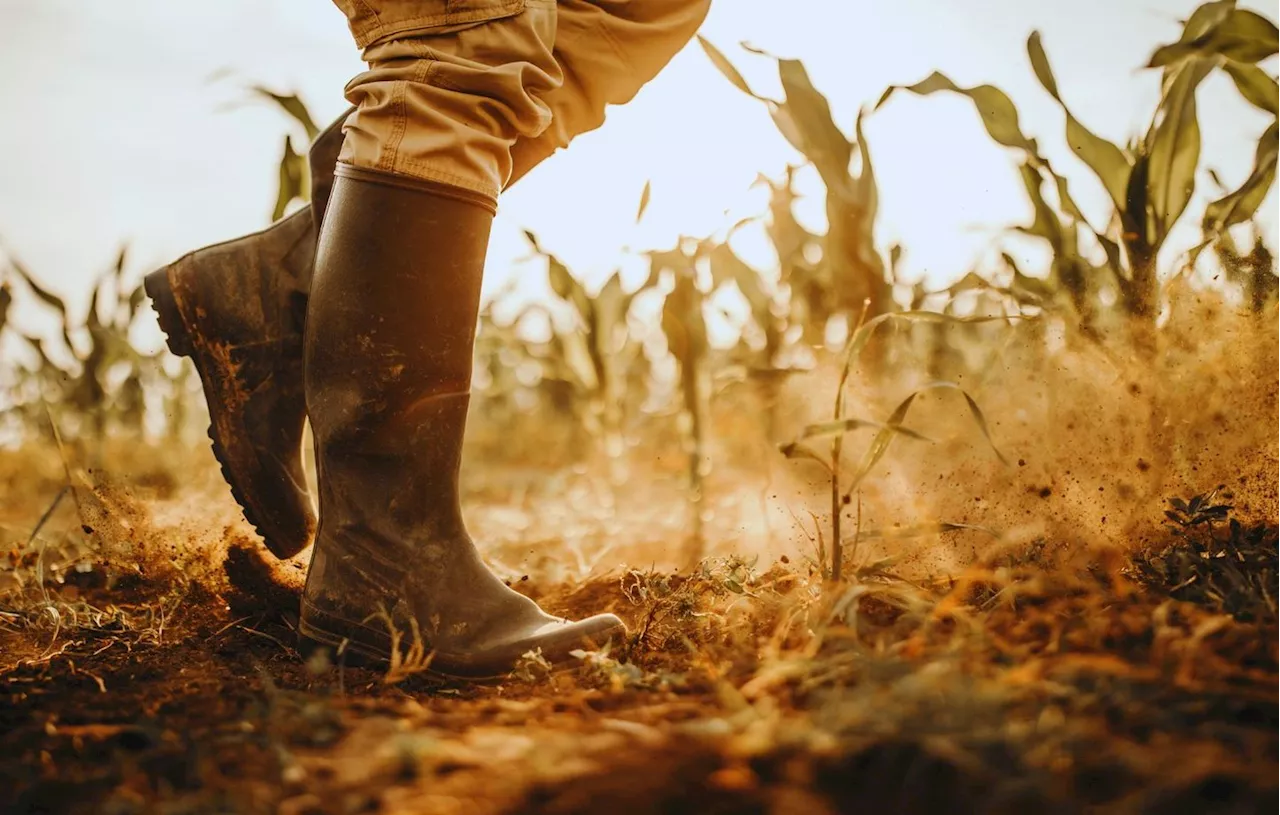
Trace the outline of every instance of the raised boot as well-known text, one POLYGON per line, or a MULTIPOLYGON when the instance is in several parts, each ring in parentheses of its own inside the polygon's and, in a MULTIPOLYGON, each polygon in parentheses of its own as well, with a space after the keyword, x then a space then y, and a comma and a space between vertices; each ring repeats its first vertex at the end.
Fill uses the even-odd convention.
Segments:
POLYGON ((309 154, 313 183, 312 204, 258 233, 198 250, 147 276, 145 284, 172 353, 191 358, 201 379, 211 418, 210 436, 214 452, 234 496, 270 551, 282 558, 292 557, 310 544, 316 524, 312 498, 306 484, 301 449, 306 414, 302 382, 302 332, 317 233, 333 182, 333 171, 342 143, 342 116, 318 136, 309 154))
POLYGON ((319 244, 307 321, 305 355, 307 404, 314 434, 320 487, 320 523, 302 603, 300 631, 305 646, 319 645, 377 660, 390 657, 393 631, 407 644, 417 640, 430 656, 430 673, 474 680, 507 674, 525 653, 536 651, 553 663, 570 662, 572 649, 601 646, 624 631, 621 620, 608 614, 573 623, 544 613, 534 602, 510 589, 485 566, 467 532, 460 507, 458 483, 483 263, 493 215, 491 201, 468 190, 341 165, 319 244))

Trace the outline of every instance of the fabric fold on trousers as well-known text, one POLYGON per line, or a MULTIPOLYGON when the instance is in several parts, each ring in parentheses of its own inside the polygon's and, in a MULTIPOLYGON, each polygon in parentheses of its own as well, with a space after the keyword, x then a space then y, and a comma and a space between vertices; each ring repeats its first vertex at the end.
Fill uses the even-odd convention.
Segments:
POLYGON ((628 102, 689 41, 706 15, 710 0, 362 0, 334 0, 344 12, 369 68, 349 83, 345 94, 356 109, 346 122, 346 138, 340 160, 346 164, 453 185, 492 197, 572 139, 603 124, 606 106, 628 102))

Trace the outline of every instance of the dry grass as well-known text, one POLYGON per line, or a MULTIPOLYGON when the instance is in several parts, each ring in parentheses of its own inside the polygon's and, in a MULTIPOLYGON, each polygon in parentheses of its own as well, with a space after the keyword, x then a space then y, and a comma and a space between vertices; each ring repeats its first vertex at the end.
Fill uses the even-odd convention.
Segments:
POLYGON ((633 635, 611 653, 584 653, 576 670, 552 675, 533 658, 507 683, 493 688, 454 688, 300 661, 290 631, 299 573, 293 565, 273 566, 219 519, 194 536, 192 516, 224 519, 230 508, 220 495, 179 490, 164 501, 143 487, 77 489, 81 507, 96 507, 98 526, 85 544, 91 569, 53 568, 38 587, 26 573, 4 601, 4 798, 18 811, 209 812, 596 812, 703 812, 978 811, 1250 811, 1275 795, 1277 633, 1273 585, 1232 582, 1231 574, 1275 575, 1275 528, 1235 526, 1213 509, 1215 530, 1173 522, 1162 544, 1136 553, 1041 540, 1029 546, 1004 544, 944 578, 907 580, 888 565, 864 563, 853 582, 834 590, 804 561, 757 563, 738 557, 711 559, 686 576, 660 569, 626 570, 583 580, 548 581, 538 572, 517 584, 553 611, 569 614, 611 609, 625 616, 633 635), (1196 580, 1216 590, 1188 594, 1186 552, 1207 553, 1196 580), (167 500, 184 507, 184 524, 167 525, 167 500))

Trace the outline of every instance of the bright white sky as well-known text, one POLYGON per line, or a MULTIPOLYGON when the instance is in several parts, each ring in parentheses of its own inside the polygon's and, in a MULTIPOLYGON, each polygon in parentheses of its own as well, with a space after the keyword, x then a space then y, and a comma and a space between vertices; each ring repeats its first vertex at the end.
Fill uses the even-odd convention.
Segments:
MULTIPOLYGON (((285 121, 276 110, 246 99, 243 86, 254 81, 301 94, 322 124, 345 108, 341 87, 362 67, 339 11, 327 0, 39 0, 0 0, 0 242, 59 292, 79 299, 125 240, 132 246, 130 269, 137 276, 187 250, 262 227, 269 215, 285 121)), ((1145 123, 1156 100, 1158 78, 1139 69, 1155 45, 1174 39, 1197 0, 894 0, 717 0, 702 32, 731 58, 760 92, 777 94, 774 64, 737 48, 742 40, 782 56, 800 56, 848 132, 860 105, 872 105, 887 85, 913 83, 936 68, 965 86, 991 81, 1009 93, 1022 113, 1023 127, 1072 179, 1077 201, 1102 224, 1105 194, 1065 145, 1062 114, 1034 80, 1024 52, 1026 35, 1038 28, 1067 101, 1079 118, 1099 134, 1121 143, 1145 123)), ((532 291, 545 286, 542 268, 528 263, 521 228, 531 228, 578 273, 597 283, 617 265, 621 249, 671 245, 678 234, 706 235, 764 207, 763 190, 748 190, 758 172, 774 175, 799 158, 775 131, 764 109, 729 86, 693 43, 630 106, 612 109, 604 126, 548 162, 503 199, 490 253, 487 292, 517 277, 532 291), (643 224, 632 223, 644 181, 652 180, 652 201, 643 224)), ((902 242, 907 274, 943 282, 972 268, 1004 226, 1030 220, 1013 156, 990 142, 967 99, 902 95, 868 120, 866 129, 881 190, 880 246, 902 242)), ((1205 157, 1232 186, 1246 177, 1265 117, 1241 101, 1227 79, 1215 76, 1199 91, 1205 157)), ((1187 217, 1179 246, 1193 244, 1208 179, 1187 217)), ((801 218, 821 227, 820 189, 811 176, 804 187, 813 195, 801 218)), ((1262 213, 1270 243, 1276 246, 1277 208, 1274 188, 1262 213)), ((1244 2, 1275 18, 1275 4, 1244 2)))

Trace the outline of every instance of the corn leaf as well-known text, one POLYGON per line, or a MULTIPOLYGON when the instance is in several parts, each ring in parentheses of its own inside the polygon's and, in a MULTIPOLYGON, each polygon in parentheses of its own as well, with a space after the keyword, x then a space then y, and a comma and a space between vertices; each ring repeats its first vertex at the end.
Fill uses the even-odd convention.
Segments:
POLYGON ((651 196, 651 181, 646 180, 642 192, 639 203, 635 220, 637 224, 641 221, 649 204, 651 196))
POLYGON ((833 121, 828 100, 813 85, 802 62, 791 59, 778 59, 779 78, 787 98, 782 106, 799 133, 803 143, 802 151, 814 164, 829 185, 844 179, 852 153, 852 145, 833 121))
POLYGON ((1261 138, 1256 149, 1254 164, 1249 176, 1240 187, 1208 205, 1203 222, 1203 229, 1207 234, 1215 235, 1232 226, 1251 220, 1271 188, 1276 176, 1278 126, 1274 121, 1261 138))
POLYGON ((1068 184, 1065 178, 1055 172, 1046 160, 1040 160, 1039 165, 1054 181, 1061 208, 1072 219, 1087 225, 1088 221, 1078 207, 1070 193, 1068 184))
POLYGON ((1182 43, 1188 43, 1206 34, 1218 26, 1236 7, 1236 0, 1217 0, 1213 2, 1206 2, 1195 9, 1192 14, 1184 23, 1184 30, 1178 42, 1182 43))
POLYGON ((1018 232, 1046 239, 1056 252, 1061 248, 1064 240, 1061 221, 1058 216, 1046 202, 1042 193, 1043 178, 1037 169, 1029 163, 1023 163, 1019 169, 1027 192, 1033 206, 1034 218, 1032 225, 1028 227, 1017 227, 1018 232))
POLYGON ((712 63, 732 84, 744 93, 756 99, 763 99, 752 91, 744 78, 732 63, 724 56, 722 52, 699 34, 696 39, 712 63))
POLYGON ((829 474, 831 471, 831 465, 829 460, 810 448, 797 442, 790 442, 779 446, 779 450, 786 458, 796 460, 809 460, 819 463, 829 474))
POLYGON ((272 101, 294 120, 301 124, 305 131, 309 141, 313 141, 320 132, 306 106, 297 95, 286 95, 278 94, 261 85, 255 85, 249 89, 254 93, 272 101))
POLYGON ((983 85, 972 88, 961 88, 943 74, 936 72, 920 82, 909 86, 892 86, 884 92, 875 107, 879 109, 896 92, 903 90, 920 95, 927 95, 943 91, 955 92, 967 96, 973 101, 985 127, 993 139, 1001 145, 1022 149, 1030 153, 1038 153, 1035 142, 1024 135, 1020 129, 1019 119, 1016 107, 1004 92, 993 86, 983 85))
POLYGON ((68 316, 66 303, 59 297, 41 286, 24 266, 15 259, 10 258, 10 267, 39 300, 59 313, 65 326, 68 316))
POLYGON ((1213 65, 1207 61, 1198 61, 1188 64, 1180 71, 1161 103, 1152 139, 1149 160, 1148 190, 1156 230, 1152 246, 1157 248, 1187 206, 1194 190, 1195 174, 1199 161, 1201 138, 1196 105, 1196 90, 1213 65))
POLYGON ((278 170, 278 181, 277 196, 270 219, 274 222, 282 218, 289 204, 296 199, 307 200, 306 179, 307 171, 305 157, 294 150, 291 136, 286 135, 283 151, 278 170))
POLYGON ((1150 192, 1148 182, 1150 161, 1147 155, 1140 154, 1135 157, 1135 161, 1127 183, 1123 208, 1120 214, 1125 233, 1124 238, 1126 245, 1131 248, 1137 246, 1147 249, 1156 241, 1152 210, 1149 204, 1150 192))
POLYGON ((145 290, 144 284, 140 282, 133 290, 130 294, 127 301, 127 321, 126 325, 131 324, 139 309, 147 297, 145 290))
POLYGON ((863 130, 864 110, 860 109, 855 124, 855 134, 860 160, 859 174, 854 185, 854 191, 868 229, 872 229, 878 212, 878 190, 869 150, 869 145, 863 130))
POLYGON ((1152 55, 1147 66, 1151 68, 1162 67, 1167 68, 1192 59, 1220 57, 1243 63, 1256 63, 1277 53, 1277 28, 1275 24, 1253 11, 1235 8, 1227 9, 1225 15, 1220 4, 1210 4, 1215 7, 1199 20, 1189 20, 1182 37, 1178 42, 1158 48, 1152 55))
POLYGON ((1008 461, 995 444, 986 417, 974 398, 964 389, 955 383, 944 381, 937 381, 925 386, 926 388, 945 389, 953 389, 959 391, 965 400, 970 411, 971 415, 986 441, 1002 464, 1008 465, 1008 461))
POLYGON ((845 495, 850 496, 887 452, 896 434, 895 429, 900 426, 915 399, 919 394, 919 390, 905 398, 894 410, 884 424, 885 428, 879 431, 864 454, 845 495))
POLYGON ((1280 114, 1280 89, 1278 89, 1277 80, 1269 75, 1257 65, 1228 61, 1222 66, 1235 83, 1242 96, 1253 105, 1273 115, 1280 114))
POLYGON ((929 390, 949 389, 959 391, 964 398, 971 414, 984 438, 1002 464, 1009 464, 993 441, 986 418, 977 403, 967 391, 955 383, 946 381, 936 381, 927 384, 911 394, 900 403, 885 423, 885 428, 878 432, 872 443, 867 449, 846 493, 846 497, 851 496, 855 490, 887 452, 915 398, 929 390))
POLYGON ((841 436, 856 430, 869 428, 901 434, 913 439, 925 441, 933 441, 927 437, 913 430, 899 426, 892 426, 878 422, 856 418, 843 418, 838 420, 823 422, 807 425, 800 434, 799 440, 808 440, 841 436))
POLYGON ((1125 205, 1125 192, 1130 173, 1131 165, 1118 146, 1095 135, 1081 124, 1068 109, 1060 95, 1057 84, 1041 42, 1039 32, 1033 32, 1028 39, 1027 48, 1034 72, 1043 87, 1058 102, 1066 117, 1066 138, 1073 152, 1091 169, 1101 182, 1118 210, 1123 210, 1125 205))

